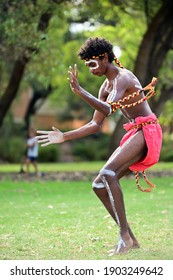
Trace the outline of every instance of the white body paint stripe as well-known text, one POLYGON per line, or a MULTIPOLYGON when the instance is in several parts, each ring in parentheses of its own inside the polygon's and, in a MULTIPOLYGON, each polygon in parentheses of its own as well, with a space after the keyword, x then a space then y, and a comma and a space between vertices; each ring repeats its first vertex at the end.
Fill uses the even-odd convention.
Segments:
POLYGON ((92 187, 95 188, 100 189, 101 188, 105 188, 104 184, 102 183, 97 183, 93 182, 92 187))

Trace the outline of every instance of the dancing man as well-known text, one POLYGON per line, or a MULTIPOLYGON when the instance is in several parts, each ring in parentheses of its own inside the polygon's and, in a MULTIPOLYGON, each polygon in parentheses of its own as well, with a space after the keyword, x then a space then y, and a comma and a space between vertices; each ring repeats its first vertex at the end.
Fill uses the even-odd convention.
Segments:
POLYGON ((106 78, 99 90, 98 98, 95 97, 80 86, 78 79, 78 70, 75 64, 73 69, 70 65, 68 73, 69 74, 68 81, 73 92, 95 109, 92 120, 82 127, 64 133, 53 127, 51 131, 36 131, 41 135, 37 136, 38 142, 44 146, 55 143, 60 143, 74 139, 80 138, 97 132, 101 129, 104 119, 112 114, 118 109, 120 109, 129 122, 123 126, 127 132, 121 141, 119 146, 113 153, 101 170, 93 183, 93 189, 96 194, 119 227, 119 236, 117 246, 113 249, 112 254, 127 253, 130 249, 139 247, 139 244, 132 231, 127 221, 124 202, 123 195, 119 180, 131 170, 135 172, 137 186, 142 191, 151 191, 154 186, 147 178, 145 174, 145 169, 158 162, 159 158, 162 140, 162 132, 157 118, 153 113, 147 101, 150 97, 154 95, 154 86, 157 79, 153 79, 149 85, 143 88, 135 75, 130 71, 124 68, 114 54, 112 44, 104 38, 89 38, 80 49, 78 54, 92 74, 100 77, 104 75, 106 78), (144 178, 150 187, 147 189, 140 188, 138 174, 139 171, 143 172, 144 178))

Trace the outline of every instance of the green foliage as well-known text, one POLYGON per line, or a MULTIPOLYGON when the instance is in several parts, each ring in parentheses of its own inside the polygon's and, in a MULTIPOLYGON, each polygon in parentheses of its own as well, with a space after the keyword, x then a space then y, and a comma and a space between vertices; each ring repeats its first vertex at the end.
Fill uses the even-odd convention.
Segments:
POLYGON ((26 138, 26 134, 23 130, 21 125, 17 124, 14 123, 11 115, 7 115, 9 116, 5 120, 4 126, 0 129, 1 138, 0 139, 0 149, 1 151, 0 156, 0 160, 4 162, 10 162, 12 163, 17 162, 21 162, 22 159, 26 148, 26 144, 25 140, 26 138))
POLYGON ((73 144, 72 149, 72 153, 74 157, 75 161, 94 161, 107 160, 108 156, 108 152, 109 136, 104 134, 97 134, 99 135, 91 136, 87 137, 79 141, 75 141, 73 144))
POLYGON ((13 59, 21 55, 21 52, 30 47, 33 48, 40 48, 40 44, 41 44, 46 35, 39 26, 39 23, 42 15, 48 12, 52 15, 55 11, 60 18, 62 11, 61 13, 61 9, 55 9, 58 7, 53 1, 43 0, 36 1, 28 0, 22 0, 20 1, 16 0, 10 1, 6 1, 2 0, 0 4, 0 13, 1 23, 0 28, 3 46, 3 50, 7 54, 13 59), (13 53, 10 52, 13 50, 13 53))
POLYGON ((40 162, 55 162, 59 161, 59 146, 57 145, 51 145, 44 148, 40 147, 39 151, 39 155, 38 160, 40 162))
MULTIPOLYGON (((16 124, 12 121, 10 116, 10 118, 5 119, 5 123, 4 125, 1 129, 0 131, 1 135, 0 142, 0 148, 1 152, 0 157, 0 161, 5 162, 15 163, 19 163, 20 164, 24 159, 24 155, 26 151, 26 147, 27 135, 26 131, 24 131, 22 125, 18 124, 16 124)), ((59 159, 59 146, 57 145, 51 145, 45 148, 39 147, 39 156, 38 158, 39 162, 57 162, 59 159)))
POLYGON ((5 36, 3 41, 5 53, 9 55, 13 59, 19 55, 23 49, 27 47, 36 45, 36 43, 40 35, 37 31, 37 24, 39 20, 40 14, 39 7, 34 5, 32 1, 11 1, 10 5, 8 5, 7 1, 1 1, 0 7, 1 19, 1 36, 5 36), (13 50, 13 53, 10 52, 13 50))
MULTIPOLYGON (((67 25, 66 21, 62 19, 57 15, 51 18, 47 32, 44 39, 40 41, 39 52, 34 55, 32 59, 32 63, 28 66, 27 79, 29 81, 37 78, 45 87, 49 84, 56 88, 57 86, 59 86, 64 79, 64 75, 67 75, 67 69, 63 62, 64 52, 63 48, 64 42, 64 35, 67 29, 67 25), (62 81, 60 79, 58 84, 56 81, 56 78, 60 72, 62 81)), ((63 83, 62 86, 63 88, 63 83)))
POLYGON ((173 123, 173 109, 172 111, 173 105, 173 100, 168 100, 165 105, 164 107, 164 111, 161 114, 159 118, 159 120, 162 127, 163 125, 163 128, 166 127, 169 129, 170 127, 170 132, 169 130, 170 134, 172 132, 171 129, 171 128, 173 124, 172 121, 173 123))
POLYGON ((24 155, 25 148, 26 150, 26 145, 21 137, 14 136, 12 137, 7 139, 3 138, 0 139, 0 149, 1 151, 0 160, 6 162, 14 163, 19 162, 19 164, 22 160, 24 155))
POLYGON ((166 133, 164 133, 162 147, 161 153, 160 160, 166 162, 173 162, 173 134, 170 135, 166 133))
MULTIPOLYGON (((23 162, 26 149, 26 142, 20 137, 14 136, 9 139, 4 139, 4 138, 0 140, 0 151, 1 149, 0 161, 4 162, 13 163, 19 163, 23 162)), ((44 148, 40 148, 39 151, 38 161, 41 162, 55 162, 59 161, 59 147, 57 146, 49 146, 49 147, 42 149, 44 148)))
MULTIPOLYGON (((169 89, 173 84, 172 80, 173 74, 173 50, 171 49, 167 54, 165 59, 164 62, 164 63, 159 72, 159 79, 158 88, 160 89, 162 86, 163 84, 167 88, 169 89)), ((165 105, 164 112, 167 118, 169 113, 169 117, 173 118, 172 117, 172 110, 170 110, 170 106, 172 109, 173 104, 172 103, 172 97, 165 105), (167 104, 168 102, 168 106, 167 104)))
MULTIPOLYGON (((46 86, 50 82, 49 74, 51 67, 51 59, 55 60, 54 51, 54 43, 58 40, 60 45, 63 39, 62 33, 63 27, 67 22, 63 20, 64 14, 61 5, 66 5, 66 1, 55 1, 41 0, 37 1, 27 0, 20 0, 6 1, 2 0, 0 3, 0 37, 1 41, 0 64, 3 70, 0 76, 1 81, 0 93, 3 92, 8 82, 14 61, 20 58, 25 54, 25 56, 32 57, 32 65, 25 73, 21 86, 26 85, 31 79, 36 78, 46 86), (54 41, 52 42, 49 36, 49 32, 47 33, 49 22, 50 21, 44 22, 45 26, 40 26, 43 24, 42 17, 44 14, 51 18, 55 14, 56 22, 58 22, 58 26, 56 26, 56 34, 54 31, 54 41)), ((57 51, 61 49, 56 46, 57 51)))

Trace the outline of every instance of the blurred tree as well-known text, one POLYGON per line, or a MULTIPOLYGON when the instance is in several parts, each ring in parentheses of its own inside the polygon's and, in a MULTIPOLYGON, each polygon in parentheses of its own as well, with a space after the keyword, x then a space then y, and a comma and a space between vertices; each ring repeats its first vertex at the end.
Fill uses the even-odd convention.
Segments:
POLYGON ((42 105, 47 97, 52 93, 52 88, 50 84, 47 88, 43 88, 41 87, 40 89, 36 87, 34 86, 36 85, 32 85, 33 93, 27 108, 24 118, 24 130, 28 131, 29 127, 31 126, 30 121, 31 118, 37 111, 42 105))
MULTIPOLYGON (((0 78, 2 82, 0 100, 0 127, 13 100, 16 96, 20 84, 22 80, 27 81, 39 80, 42 84, 44 90, 34 97, 27 111, 31 113, 37 111, 36 101, 41 97, 46 97, 45 90, 51 88, 53 93, 51 96, 53 105, 58 98, 58 111, 62 118, 70 118, 77 117, 84 118, 89 118, 92 111, 85 103, 70 92, 69 86, 67 80, 67 66, 76 63, 77 58, 76 54, 80 46, 87 37, 92 36, 102 36, 107 38, 116 46, 120 47, 122 53, 121 60, 124 66, 135 72, 144 85, 154 76, 163 76, 164 71, 160 75, 159 70, 167 66, 166 58, 171 47, 172 33, 172 20, 171 16, 172 0, 161 1, 163 0, 144 0, 140 1, 134 0, 129 1, 125 0, 99 0, 95 1, 89 0, 68 1, 52 0, 24 0, 20 1, 14 0, 8 1, 2 0, 0 4, 0 16, 1 20, 0 29, 0 56, 3 57, 0 64, 2 70, 0 78)), ((102 79, 94 77, 87 72, 86 68, 82 62, 78 60, 80 82, 82 86, 92 93, 96 95, 102 79)), ((162 88, 159 84, 159 93, 152 101, 152 105, 155 111, 159 108, 163 108, 166 99, 160 98, 164 89, 168 92, 167 99, 171 96, 170 84, 166 83, 164 79, 160 80, 166 85, 162 88), (159 106, 162 100, 163 105, 159 106)), ((117 136, 121 134, 119 130, 115 131, 116 139, 112 137, 111 147, 114 148, 119 140, 117 136)), ((121 117, 115 117, 121 121, 121 117)), ((122 126, 117 125, 117 129, 122 126)))
POLYGON ((16 96, 27 64, 31 59, 33 55, 38 53, 46 37, 46 28, 47 30, 51 17, 56 10, 60 22, 63 14, 63 9, 61 9, 61 4, 64 4, 70 1, 56 0, 24 0, 20 1, 14 0, 2 0, 0 3, 0 45, 1 43, 0 52, 1 60, 0 67, 3 74, 1 74, 0 79, 2 83, 0 98, 0 127, 2 124, 5 116, 9 109, 12 102, 16 96))

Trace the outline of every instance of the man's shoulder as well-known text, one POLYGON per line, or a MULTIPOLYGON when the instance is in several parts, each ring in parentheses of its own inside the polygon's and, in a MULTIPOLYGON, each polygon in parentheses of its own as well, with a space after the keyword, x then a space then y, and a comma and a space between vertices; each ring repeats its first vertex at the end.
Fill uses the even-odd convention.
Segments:
POLYGON ((125 71, 121 71, 119 77, 119 81, 123 82, 121 83, 125 83, 129 82, 127 83, 132 84, 135 83, 133 84, 137 83, 135 82, 140 83, 138 79, 132 71, 128 70, 125 69, 125 71))
POLYGON ((119 71, 119 76, 127 79, 136 77, 133 72, 127 69, 121 69, 120 73, 119 71))

